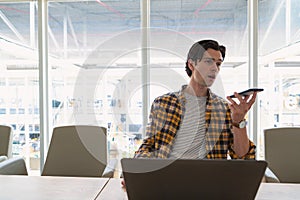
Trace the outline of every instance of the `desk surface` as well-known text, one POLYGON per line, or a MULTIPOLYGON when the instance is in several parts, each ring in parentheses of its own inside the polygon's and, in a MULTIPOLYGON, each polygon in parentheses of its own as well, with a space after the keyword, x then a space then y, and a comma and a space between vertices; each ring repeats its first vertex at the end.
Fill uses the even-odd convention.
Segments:
MULTIPOLYGON (((290 184, 270 183, 262 183, 259 189, 256 197, 255 200, 299 200, 300 198, 300 184, 290 184)), ((121 186, 121 180, 119 179, 110 179, 108 183, 99 195, 97 199, 98 200, 112 200, 110 199, 119 200, 127 200, 126 192, 125 191, 121 186)))
POLYGON ((90 200, 95 199, 101 190, 109 180, 108 178, 101 178, 59 177, 33 176, 10 176, 0 175, 0 199, 11 200, 63 200, 90 200))
POLYGON ((121 181, 121 179, 119 179, 113 178, 112 180, 111 178, 96 200, 128 200, 126 192, 124 188, 122 188, 121 181))
MULTIPOLYGON (((67 200, 127 200, 126 192, 121 186, 121 179, 95 178, 86 178, 64 177, 29 176, 0 176, 0 199, 11 200, 54 200, 52 199, 58 200, 62 199, 67 200)), ((291 184, 269 183, 262 183, 256 196, 255 200, 298 200, 300 197, 300 184, 291 184)))
POLYGON ((260 186, 260 187, 256 196, 256 200, 299 200, 300 198, 300 184, 293 184, 273 183, 262 183, 260 186))

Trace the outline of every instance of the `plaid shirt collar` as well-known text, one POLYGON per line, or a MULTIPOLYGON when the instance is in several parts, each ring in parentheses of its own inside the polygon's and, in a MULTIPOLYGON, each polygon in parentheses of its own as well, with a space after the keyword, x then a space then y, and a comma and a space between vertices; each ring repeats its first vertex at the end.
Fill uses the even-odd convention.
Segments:
MULTIPOLYGON (((186 85, 182 85, 181 90, 180 90, 176 93, 175 94, 178 98, 180 103, 181 102, 184 106, 186 102, 185 94, 184 96, 184 91, 187 87, 189 85, 184 84, 186 85)), ((216 96, 211 90, 212 89, 208 88, 208 93, 206 101, 206 105, 212 105, 213 102, 216 96)))

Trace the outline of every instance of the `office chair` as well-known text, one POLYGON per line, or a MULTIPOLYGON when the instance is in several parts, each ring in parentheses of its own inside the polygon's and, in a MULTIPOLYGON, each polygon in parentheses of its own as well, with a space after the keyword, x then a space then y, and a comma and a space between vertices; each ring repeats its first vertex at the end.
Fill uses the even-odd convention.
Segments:
POLYGON ((107 145, 106 128, 97 126, 81 125, 74 125, 70 126, 63 126, 54 128, 44 167, 41 176, 62 176, 85 177, 113 177, 114 165, 107 164, 107 145))
POLYGON ((28 174, 25 162, 23 158, 21 157, 14 157, 5 160, 1 162, 0 163, 0 175, 28 175, 28 174))
POLYGON ((300 144, 299 146, 300 138, 300 127, 284 127, 280 128, 272 128, 264 130, 265 150, 265 159, 268 163, 268 166, 281 182, 286 183, 300 183, 300 144))
POLYGON ((4 161, 8 159, 7 156, 0 156, 0 162, 4 161))
POLYGON ((4 125, 0 125, 0 156, 5 156, 9 158, 13 157, 12 156, 12 147, 13 139, 12 128, 9 126, 4 125))

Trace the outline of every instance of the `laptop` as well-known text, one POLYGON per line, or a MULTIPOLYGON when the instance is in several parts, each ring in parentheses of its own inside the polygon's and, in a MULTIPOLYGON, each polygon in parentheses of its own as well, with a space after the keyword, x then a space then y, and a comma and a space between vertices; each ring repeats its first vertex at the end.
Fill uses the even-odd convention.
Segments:
POLYGON ((253 200, 255 197, 265 172, 267 165, 267 161, 247 160, 211 160, 205 159, 201 160, 183 159, 172 160, 170 159, 146 159, 122 158, 121 162, 128 198, 130 200, 166 200, 170 199, 175 200, 195 199, 214 200, 253 200))

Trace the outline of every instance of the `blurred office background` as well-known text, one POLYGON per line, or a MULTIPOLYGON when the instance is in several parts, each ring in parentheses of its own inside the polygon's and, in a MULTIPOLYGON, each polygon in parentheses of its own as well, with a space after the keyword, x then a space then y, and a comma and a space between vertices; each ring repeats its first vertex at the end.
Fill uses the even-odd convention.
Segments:
POLYGON ((14 132, 13 154, 25 157, 30 171, 40 170, 50 140, 53 127, 74 124, 86 124, 103 126, 108 129, 108 153, 110 157, 131 157, 143 138, 145 125, 152 100, 157 96, 170 91, 178 90, 181 85, 189 81, 184 69, 187 51, 194 42, 206 38, 216 39, 227 47, 227 54, 218 79, 212 89, 222 97, 252 87, 264 88, 264 92, 259 93, 256 104, 247 117, 249 122, 249 137, 258 145, 258 158, 263 158, 263 129, 272 127, 291 126, 300 126, 300 4, 297 0, 159 0, 4 0, 0 1, 0 123, 13 126, 14 132))

